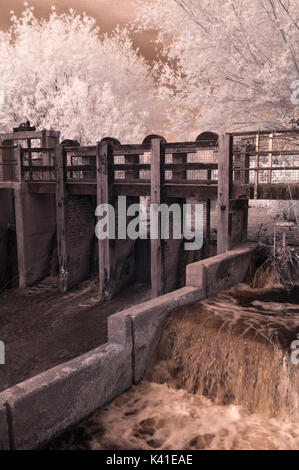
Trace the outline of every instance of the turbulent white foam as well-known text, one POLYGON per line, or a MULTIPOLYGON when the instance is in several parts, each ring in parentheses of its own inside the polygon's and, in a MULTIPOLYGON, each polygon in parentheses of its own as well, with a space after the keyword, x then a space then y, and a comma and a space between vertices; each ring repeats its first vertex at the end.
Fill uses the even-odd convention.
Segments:
POLYGON ((224 406, 216 405, 204 397, 190 394, 183 390, 177 390, 170 388, 165 384, 143 382, 112 402, 109 406, 95 414, 92 418, 84 423, 84 427, 87 433, 91 438, 89 444, 92 449, 203 449, 299 449, 299 425, 292 423, 287 420, 268 419, 262 416, 248 413, 246 409, 235 405, 224 406))

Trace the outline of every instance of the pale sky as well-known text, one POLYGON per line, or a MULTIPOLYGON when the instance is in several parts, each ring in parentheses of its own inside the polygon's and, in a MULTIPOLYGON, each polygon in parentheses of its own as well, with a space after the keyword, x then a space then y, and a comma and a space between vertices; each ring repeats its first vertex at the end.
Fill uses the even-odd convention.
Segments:
MULTIPOLYGON (((123 25, 135 18, 135 12, 131 0, 28 0, 29 5, 35 7, 35 13, 41 16, 48 16, 51 6, 55 5, 58 13, 66 11, 71 7, 81 13, 84 11, 88 14, 96 19, 98 24, 104 32, 109 32, 118 24, 123 25)), ((10 11, 14 10, 17 15, 24 9, 24 0, 0 0, 0 29, 7 29, 10 24, 10 11)), ((149 41, 154 37, 152 32, 133 35, 134 42, 140 49, 143 54, 148 58, 152 57, 154 53, 154 46, 149 41)))

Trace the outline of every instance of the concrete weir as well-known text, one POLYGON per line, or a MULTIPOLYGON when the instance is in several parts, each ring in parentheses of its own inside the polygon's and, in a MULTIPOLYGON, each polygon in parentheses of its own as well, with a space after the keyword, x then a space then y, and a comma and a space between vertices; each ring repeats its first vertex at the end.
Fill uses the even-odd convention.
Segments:
POLYGON ((5 391, 0 394, 0 449, 31 449, 36 448, 106 404, 138 382, 143 378, 154 346, 170 313, 179 307, 187 306, 243 281, 256 247, 251 244, 245 244, 223 254, 187 266, 187 286, 167 294, 122 311, 110 316, 108 320, 108 342, 96 349, 42 373, 5 391))

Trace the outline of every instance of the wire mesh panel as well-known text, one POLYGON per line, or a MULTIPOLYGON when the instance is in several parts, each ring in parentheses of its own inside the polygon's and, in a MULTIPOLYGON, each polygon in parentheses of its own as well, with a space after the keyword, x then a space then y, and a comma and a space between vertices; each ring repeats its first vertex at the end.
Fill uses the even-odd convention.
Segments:
POLYGON ((263 184, 274 184, 299 183, 299 130, 297 131, 266 131, 239 135, 234 135, 233 160, 233 181, 237 184, 252 184, 256 186, 263 184))
MULTIPOLYGON (((188 154, 187 161, 190 163, 217 163, 217 155, 218 153, 216 148, 201 148, 197 149, 196 153, 188 154)), ((187 180, 194 180, 217 179, 217 170, 187 170, 187 180)))

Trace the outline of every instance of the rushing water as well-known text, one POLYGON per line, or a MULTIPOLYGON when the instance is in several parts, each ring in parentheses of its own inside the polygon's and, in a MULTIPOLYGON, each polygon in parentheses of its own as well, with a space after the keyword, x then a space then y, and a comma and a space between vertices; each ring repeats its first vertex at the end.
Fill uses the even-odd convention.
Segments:
POLYGON ((162 333, 149 365, 145 380, 84 421, 76 428, 51 444, 50 448, 75 449, 281 449, 299 449, 299 403, 297 390, 299 385, 299 365, 293 365, 290 360, 290 345, 299 332, 299 315, 298 289, 287 291, 278 287, 270 289, 254 289, 241 285, 214 297, 175 312, 169 319, 162 333))
POLYGON ((108 449, 168 449, 201 449, 232 450, 251 449, 255 450, 268 449, 289 449, 294 450, 299 448, 299 425, 288 420, 280 420, 250 413, 244 407, 233 405, 215 405, 208 399, 199 395, 194 395, 182 390, 176 390, 164 384, 151 383, 144 381, 113 401, 110 405, 96 413, 71 432, 51 444, 50 449, 91 449, 95 450, 108 449))

